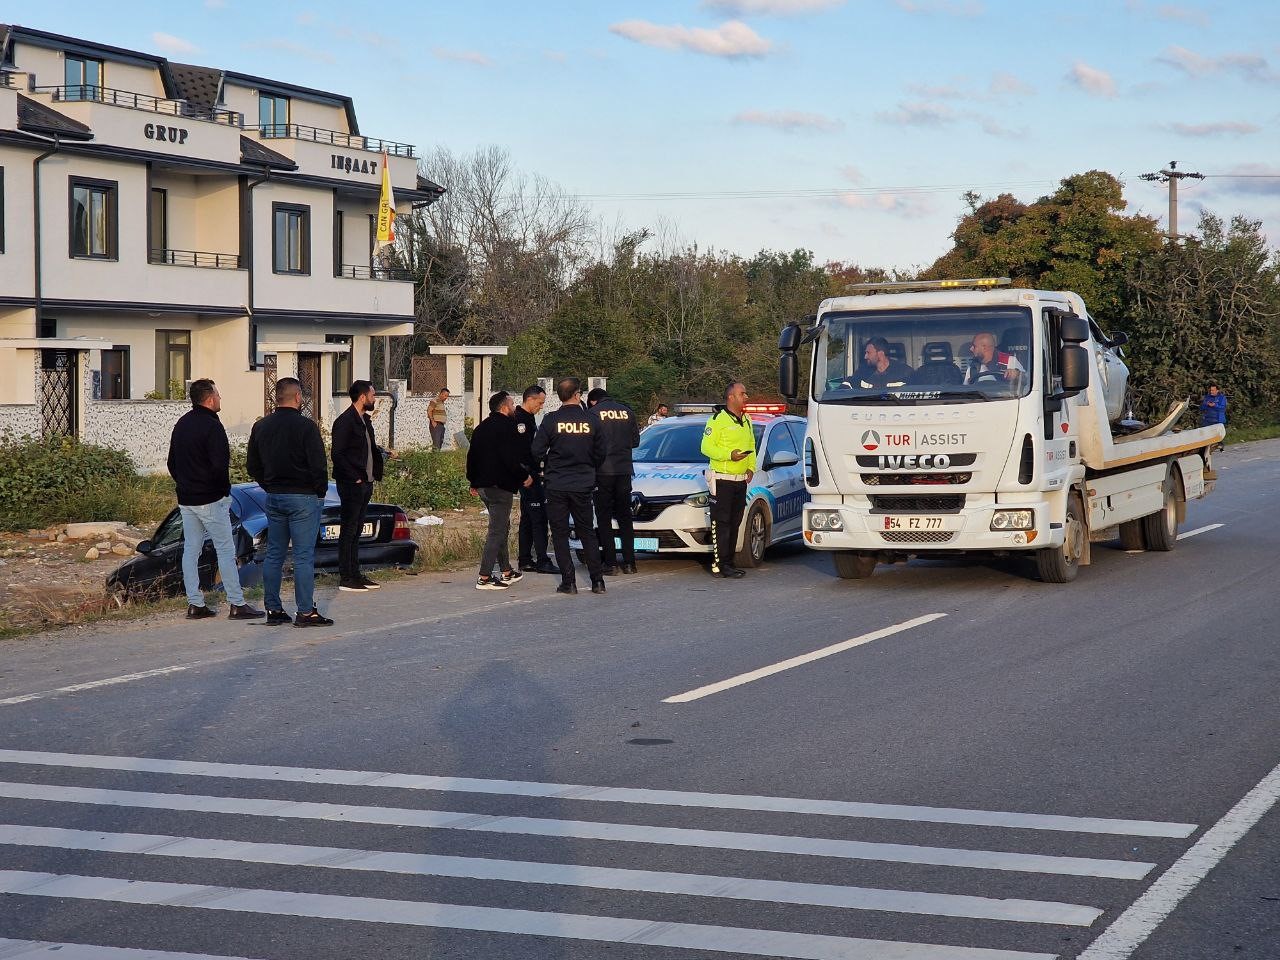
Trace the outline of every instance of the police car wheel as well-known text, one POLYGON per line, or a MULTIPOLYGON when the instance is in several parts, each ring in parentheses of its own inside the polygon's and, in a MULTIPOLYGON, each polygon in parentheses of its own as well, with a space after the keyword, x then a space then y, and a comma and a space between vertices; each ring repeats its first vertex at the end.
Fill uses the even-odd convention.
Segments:
POLYGON ((767 509, 763 504, 757 503, 748 512, 744 523, 743 546, 735 555, 735 566, 742 568, 755 568, 761 563, 770 541, 770 522, 767 509))

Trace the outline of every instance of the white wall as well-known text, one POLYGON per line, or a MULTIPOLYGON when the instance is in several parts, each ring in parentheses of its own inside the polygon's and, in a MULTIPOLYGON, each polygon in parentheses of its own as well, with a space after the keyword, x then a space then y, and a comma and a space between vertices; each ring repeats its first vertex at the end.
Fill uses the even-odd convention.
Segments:
POLYGON ((4 170, 4 252, 0 256, 0 288, 6 296, 34 297, 34 246, 33 235, 34 207, 32 199, 34 194, 32 160, 39 155, 35 151, 0 145, 0 165, 4 170))
MULTIPOLYGON (((19 69, 36 75, 36 83, 41 86, 59 86, 65 83, 64 55, 61 51, 28 44, 18 40, 14 45, 14 62, 19 69)), ((101 85, 105 87, 141 93, 159 97, 164 97, 163 84, 158 71, 153 68, 115 62, 108 60, 104 63, 101 85)))

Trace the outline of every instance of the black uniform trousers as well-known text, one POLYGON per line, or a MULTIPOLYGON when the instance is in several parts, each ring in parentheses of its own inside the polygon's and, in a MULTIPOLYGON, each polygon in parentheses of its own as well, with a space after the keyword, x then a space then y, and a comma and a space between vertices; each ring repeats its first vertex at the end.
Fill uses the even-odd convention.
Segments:
POLYGON ((575 532, 581 543, 592 582, 603 579, 598 541, 593 524, 592 495, 589 491, 564 491, 548 489, 546 507, 557 566, 561 570, 562 582, 567 584, 576 582, 575 567, 569 543, 569 519, 571 514, 575 532))
POLYGON ((712 529, 713 555, 712 571, 716 572, 733 567, 738 529, 741 524, 745 510, 748 483, 744 480, 732 481, 718 477, 714 480, 715 494, 710 497, 710 513, 712 529))
POLYGON ((548 562, 548 524, 546 508, 546 492, 541 478, 535 478, 531 485, 520 489, 520 514, 518 534, 518 563, 523 564, 548 562))
POLYGON ((597 535, 599 540, 603 564, 607 566, 614 566, 616 562, 613 527, 614 519, 618 525, 618 534, 624 564, 635 564, 633 517, 631 511, 632 476, 628 474, 602 474, 597 476, 597 486, 594 496, 594 502, 598 527, 597 535))
POLYGON ((341 504, 340 511, 339 568, 340 580, 352 581, 361 579, 359 560, 359 542, 372 492, 372 484, 339 482, 337 486, 341 504))

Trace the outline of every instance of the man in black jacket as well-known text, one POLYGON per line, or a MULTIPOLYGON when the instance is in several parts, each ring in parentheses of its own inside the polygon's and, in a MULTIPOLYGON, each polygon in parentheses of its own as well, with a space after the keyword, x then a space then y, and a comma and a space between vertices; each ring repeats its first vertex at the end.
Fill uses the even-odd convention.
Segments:
POLYGON ((599 546, 593 523, 591 494, 596 482, 596 473, 605 456, 604 438, 596 422, 581 405, 580 382, 576 377, 561 379, 556 387, 562 407, 544 418, 534 439, 532 454, 535 460, 543 461, 548 515, 557 563, 561 570, 562 582, 556 589, 559 593, 576 594, 575 570, 569 543, 569 518, 572 513, 574 529, 581 543, 592 582, 592 593, 605 593, 599 546))
POLYGON ((289 623, 280 595, 284 559, 292 540, 294 587, 297 612, 293 622, 296 627, 327 626, 334 622, 319 613, 314 602, 314 556, 323 503, 329 489, 325 451, 317 424, 301 414, 301 382, 291 377, 278 379, 275 389, 275 411, 253 424, 247 450, 247 470, 266 492, 266 512, 268 519, 268 548, 263 570, 264 590, 268 624, 289 623))
POLYGON ((529 485, 532 480, 523 460, 517 425, 513 417, 514 402, 508 393, 501 391, 489 398, 490 416, 475 428, 468 448, 466 469, 472 494, 480 497, 488 510, 488 533, 476 586, 479 590, 503 590, 522 578, 522 574, 512 567, 509 558, 510 519, 515 492, 529 485))
POLYGON ((216 615, 206 604, 199 580, 199 560, 207 536, 214 545, 221 576, 230 607, 229 619, 254 619, 264 616, 264 612, 246 604, 239 580, 230 514, 230 450, 227 436, 218 416, 220 409, 220 394, 212 380, 199 379, 192 382, 190 389, 192 409, 178 420, 172 432, 167 462, 169 474, 174 478, 183 529, 184 544, 182 562, 184 586, 188 600, 187 619, 202 619, 216 615))
POLYGON ((546 391, 536 383, 525 389, 521 403, 516 406, 513 415, 520 441, 523 461, 532 476, 532 482, 520 489, 520 515, 518 537, 518 562, 520 571, 559 575, 559 570, 548 556, 548 527, 546 511, 546 495, 539 465, 532 457, 532 444, 537 428, 536 416, 542 409, 546 399, 546 391))
POLYGON ((634 411, 626 404, 611 398, 604 389, 596 388, 587 395, 588 406, 605 439, 606 452, 604 461, 598 469, 594 500, 604 575, 611 575, 617 570, 613 523, 616 518, 623 561, 620 570, 627 574, 635 574, 634 527, 631 506, 633 468, 632 449, 639 445, 640 427, 634 411))
POLYGON ((377 582, 362 575, 359 564, 359 544, 374 483, 382 480, 385 453, 376 443, 371 415, 375 408, 376 396, 372 383, 366 380, 355 380, 349 388, 351 404, 332 424, 332 454, 333 474, 341 503, 339 550, 340 591, 365 592, 381 587, 377 582))

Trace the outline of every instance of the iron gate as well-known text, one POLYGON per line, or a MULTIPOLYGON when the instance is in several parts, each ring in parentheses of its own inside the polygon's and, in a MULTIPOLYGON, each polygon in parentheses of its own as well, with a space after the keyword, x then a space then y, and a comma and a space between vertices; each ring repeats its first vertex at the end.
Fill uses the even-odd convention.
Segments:
POLYGON ((321 355, 317 353, 300 353, 297 358, 298 364, 298 378, 301 384, 302 400, 301 411, 304 416, 313 420, 318 419, 320 396, 321 355))
POLYGON ((264 416, 274 412, 275 406, 274 393, 277 381, 277 358, 275 354, 264 355, 262 366, 264 373, 264 416))
POLYGON ((41 428, 44 436, 77 436, 76 376, 77 364, 76 351, 44 348, 41 352, 40 392, 41 428))

